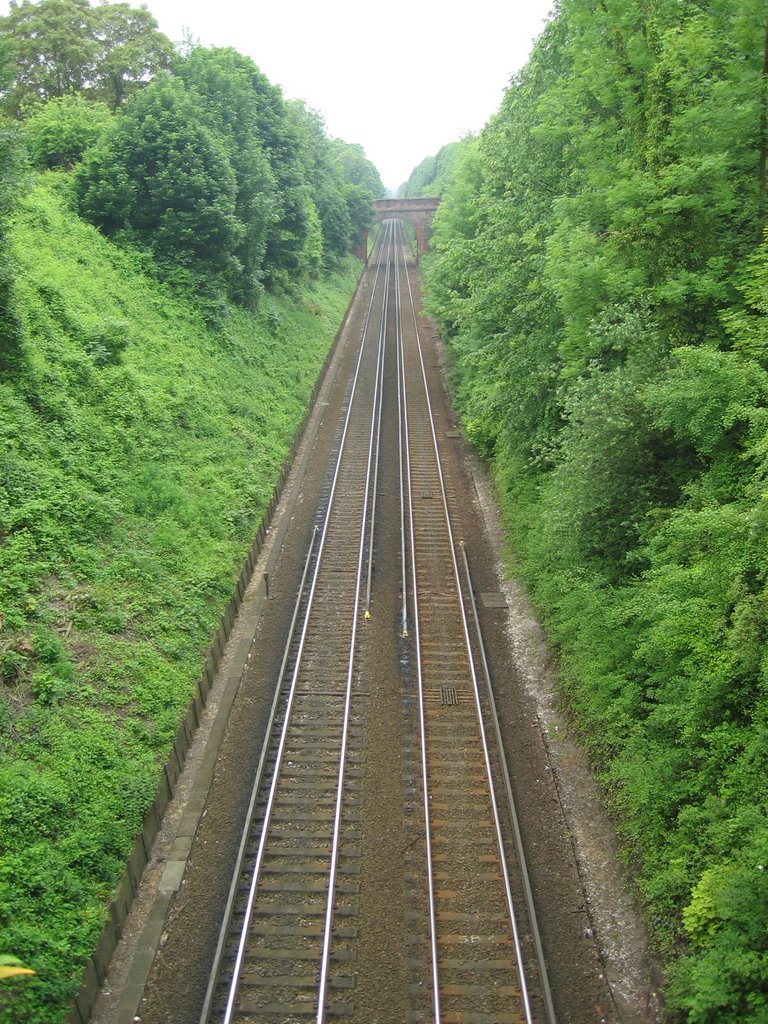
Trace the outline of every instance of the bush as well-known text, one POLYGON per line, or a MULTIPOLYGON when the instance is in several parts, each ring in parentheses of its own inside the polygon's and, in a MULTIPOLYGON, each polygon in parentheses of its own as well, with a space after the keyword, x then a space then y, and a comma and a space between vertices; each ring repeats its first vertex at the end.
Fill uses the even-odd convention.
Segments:
POLYGON ((112 116, 106 104, 87 100, 81 93, 53 99, 39 108, 23 123, 23 138, 33 165, 39 169, 71 169, 108 129, 112 121, 112 116))
POLYGON ((131 98, 109 132, 104 135, 75 172, 75 187, 81 214, 109 235, 119 235, 148 248, 159 262, 192 272, 200 282, 210 278, 221 280, 238 265, 234 254, 245 229, 236 216, 236 181, 225 148, 200 121, 192 98, 179 79, 159 79, 131 98))
POLYGON ((15 302, 29 342, 27 360, 17 373, 0 380, 0 674, 0 948, 11 950, 38 973, 14 987, 11 1022, 45 1024, 61 1020, 103 924, 105 910, 142 817, 154 798, 159 772, 202 667, 202 660, 266 504, 318 371, 354 287, 356 264, 291 305, 266 295, 258 315, 235 308, 227 320, 225 345, 192 305, 142 273, 146 260, 115 246, 69 212, 59 193, 57 177, 45 174, 19 207, 11 238, 19 269, 15 302))

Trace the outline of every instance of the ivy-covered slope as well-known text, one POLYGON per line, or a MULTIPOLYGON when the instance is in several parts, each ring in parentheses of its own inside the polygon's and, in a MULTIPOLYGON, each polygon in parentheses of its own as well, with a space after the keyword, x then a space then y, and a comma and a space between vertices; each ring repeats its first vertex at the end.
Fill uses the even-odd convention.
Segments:
POLYGON ((54 175, 41 180, 17 209, 8 237, 17 272, 13 304, 23 328, 23 344, 0 372, 0 950, 14 954, 38 974, 5 982, 0 993, 0 1016, 8 1021, 60 1022, 102 925, 104 908, 157 783, 158 771, 201 669, 203 656, 265 506, 316 377, 352 293, 360 265, 353 260, 293 301, 264 295, 257 314, 235 309, 213 328, 185 300, 143 274, 140 255, 117 247, 67 211, 67 181, 54 175))
POLYGON ((764 1024, 768 1019, 768 506, 768 247, 765 236, 768 185, 768 38, 764 6, 743 0, 706 3, 564 0, 479 140, 466 145, 435 220, 434 255, 427 274, 431 306, 451 340, 456 391, 466 430, 495 467, 519 570, 529 582, 563 662, 563 695, 592 754, 623 835, 655 941, 667 964, 669 1017, 699 1024, 764 1024))

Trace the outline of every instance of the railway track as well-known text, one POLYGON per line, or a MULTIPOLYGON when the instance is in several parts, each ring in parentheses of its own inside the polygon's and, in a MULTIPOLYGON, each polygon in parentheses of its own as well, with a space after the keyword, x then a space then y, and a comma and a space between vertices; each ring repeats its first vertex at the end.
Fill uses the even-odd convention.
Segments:
POLYGON ((262 752, 200 1024, 346 1019, 369 1022, 406 1019, 414 1024, 554 1024, 554 1015, 493 702, 465 549, 454 536, 450 513, 455 497, 442 467, 409 274, 408 257, 398 224, 389 221, 382 229, 369 274, 368 299, 354 371, 338 421, 337 438, 289 628, 266 743, 262 752), (382 642, 396 649, 401 678, 396 680, 404 773, 371 775, 369 756, 380 727, 375 691, 392 686, 391 670, 376 666, 382 642), (372 913, 368 878, 386 889, 392 858, 368 826, 378 805, 392 807, 399 802, 404 845, 402 879, 392 879, 392 901, 378 893, 372 913), (368 1003, 364 964, 380 933, 390 977, 404 988, 386 1009, 368 1003), (395 615, 381 615, 387 587, 398 590, 395 615), (382 539, 399 533, 399 546, 382 539))

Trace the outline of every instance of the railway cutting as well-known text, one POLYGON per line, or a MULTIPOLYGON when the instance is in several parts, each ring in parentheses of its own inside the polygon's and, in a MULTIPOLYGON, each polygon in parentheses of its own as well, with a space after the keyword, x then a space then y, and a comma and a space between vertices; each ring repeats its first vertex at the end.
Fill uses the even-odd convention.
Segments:
POLYGON ((525 1024, 555 1020, 520 847, 515 847, 509 792, 496 784, 495 773, 502 754, 488 722, 493 713, 480 687, 479 634, 472 636, 467 598, 471 581, 462 577, 460 549, 452 527, 450 486, 442 468, 408 270, 408 254, 398 222, 387 221, 378 241, 363 328, 288 634, 267 737, 256 779, 200 1023, 228 1024, 232 1021, 370 1019, 365 983, 358 976, 360 931, 377 923, 359 910, 366 877, 384 879, 378 846, 364 843, 368 793, 363 778, 367 732, 378 727, 368 708, 371 691, 395 683, 402 699, 397 715, 411 760, 408 770, 375 785, 396 790, 402 805, 403 830, 410 838, 400 890, 406 894, 399 911, 402 947, 382 954, 402 961, 404 1018, 413 1022, 525 1024), (378 571, 385 558, 400 566, 399 617, 381 622, 378 590, 390 580, 378 571), (368 650, 387 641, 402 655, 399 679, 381 677, 368 650), (397 522, 398 544, 381 539, 386 520, 397 522))
POLYGON ((460 435, 435 391, 441 370, 418 313, 417 261, 397 220, 385 221, 360 286, 350 333, 320 407, 321 418, 260 624, 201 822, 139 1013, 144 1024, 190 1020, 205 1024, 347 1020, 367 1024, 563 1024, 590 1019, 616 1021, 593 942, 584 943, 588 920, 573 863, 552 861, 552 849, 568 856, 561 818, 533 844, 538 870, 528 872, 526 829, 541 813, 527 801, 522 828, 515 797, 531 791, 531 764, 542 773, 541 749, 503 749, 510 727, 497 716, 495 693, 507 691, 487 653, 484 629, 503 630, 504 603, 486 602, 489 578, 479 538, 466 528, 467 479, 451 449, 460 435), (557 953, 565 934, 568 956, 557 953), (579 975, 579 990, 566 986, 579 975))

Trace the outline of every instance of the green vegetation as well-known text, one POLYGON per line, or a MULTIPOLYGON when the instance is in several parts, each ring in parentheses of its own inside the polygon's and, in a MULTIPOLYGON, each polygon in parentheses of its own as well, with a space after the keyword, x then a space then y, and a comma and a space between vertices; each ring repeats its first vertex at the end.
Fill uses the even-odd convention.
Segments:
POLYGON ((71 169, 111 126, 112 120, 108 107, 99 101, 90 101, 80 94, 62 96, 40 105, 25 121, 23 127, 23 137, 27 153, 33 166, 39 169, 71 169))
POLYGON ((446 188, 455 178, 457 164, 466 148, 472 144, 473 136, 467 136, 459 142, 448 143, 440 149, 436 155, 426 157, 412 172, 407 182, 400 186, 398 193, 401 198, 442 196, 446 188))
POLYGON ((655 941, 667 965, 669 1013, 692 1024, 763 1024, 768 1018, 768 724, 766 478, 768 411, 768 245, 765 241, 768 37, 763 5, 748 1, 708 3, 564 0, 479 140, 464 147, 436 217, 433 254, 427 270, 431 307, 450 339, 457 398, 468 434, 495 468, 518 570, 527 579, 563 662, 562 699, 572 710, 619 822, 655 941))
POLYGON ((0 372, 14 363, 21 339, 20 326, 13 307, 12 292, 14 269, 8 252, 7 229, 9 218, 19 189, 22 167, 22 161, 18 144, 18 136, 15 126, 8 125, 0 121, 0 372))
POLYGON ((136 95, 108 133, 89 151, 75 173, 75 184, 81 213, 109 235, 117 235, 150 251, 156 264, 164 266, 171 275, 187 269, 206 291, 225 281, 228 274, 239 275, 243 267, 235 255, 244 234, 244 225, 236 215, 237 181, 224 144, 201 123, 194 100, 179 79, 161 79, 136 95))
POLYGON ((79 979, 81 961, 93 948, 122 863, 157 785, 158 771, 202 667, 202 657, 224 607, 359 271, 354 261, 292 302, 266 295, 257 314, 236 309, 213 331, 188 300, 142 274, 143 257, 118 249, 68 212, 60 194, 64 183, 54 175, 42 181, 19 206, 10 239, 17 266, 15 305, 23 330, 20 363, 0 377, 0 606, 4 619, 0 647, 0 944, 38 973, 18 986, 10 1021, 59 1021, 79 979))
POLYGON ((147 11, 113 3, 93 8, 84 0, 25 0, 0 19, 0 954, 0 1017, 9 1023, 48 1024, 65 1019, 134 837, 156 792, 160 769, 203 666, 203 658, 261 518, 328 348, 352 294, 360 266, 348 253, 370 221, 370 200, 383 192, 378 174, 358 147, 327 138, 320 118, 299 102, 288 103, 250 60, 232 50, 193 49, 178 55, 147 11))
POLYGON ((214 303, 224 297, 254 308, 264 283, 281 288, 335 267, 370 221, 372 192, 346 181, 339 145, 326 137, 320 118, 295 100, 288 105, 249 59, 231 50, 196 50, 180 62, 175 77, 160 77, 129 99, 108 130, 101 133, 75 170, 75 187, 81 214, 113 238, 150 250, 158 268, 175 281, 185 272, 195 289, 214 303))
POLYGON ((327 138, 321 118, 299 101, 286 102, 279 88, 268 81, 251 59, 231 49, 192 48, 184 54, 175 53, 147 10, 114 3, 92 8, 87 0, 24 0, 0 20, 0 114, 22 120, 23 139, 35 167, 74 169, 75 194, 80 214, 121 245, 149 251, 155 274, 195 293, 215 318, 228 300, 255 310, 264 287, 282 291, 337 267, 371 224, 371 199, 384 194, 380 177, 358 146, 327 138))
POLYGON ((9 15, 0 19, 0 27, 6 42, 0 53, 4 109, 17 117, 47 100, 80 93, 101 100, 115 110, 130 93, 141 89, 152 75, 171 66, 174 53, 172 43, 158 30, 156 21, 146 8, 134 9, 126 3, 109 4, 93 7, 85 0, 45 0, 37 4, 24 0, 20 4, 11 0, 9 15))

